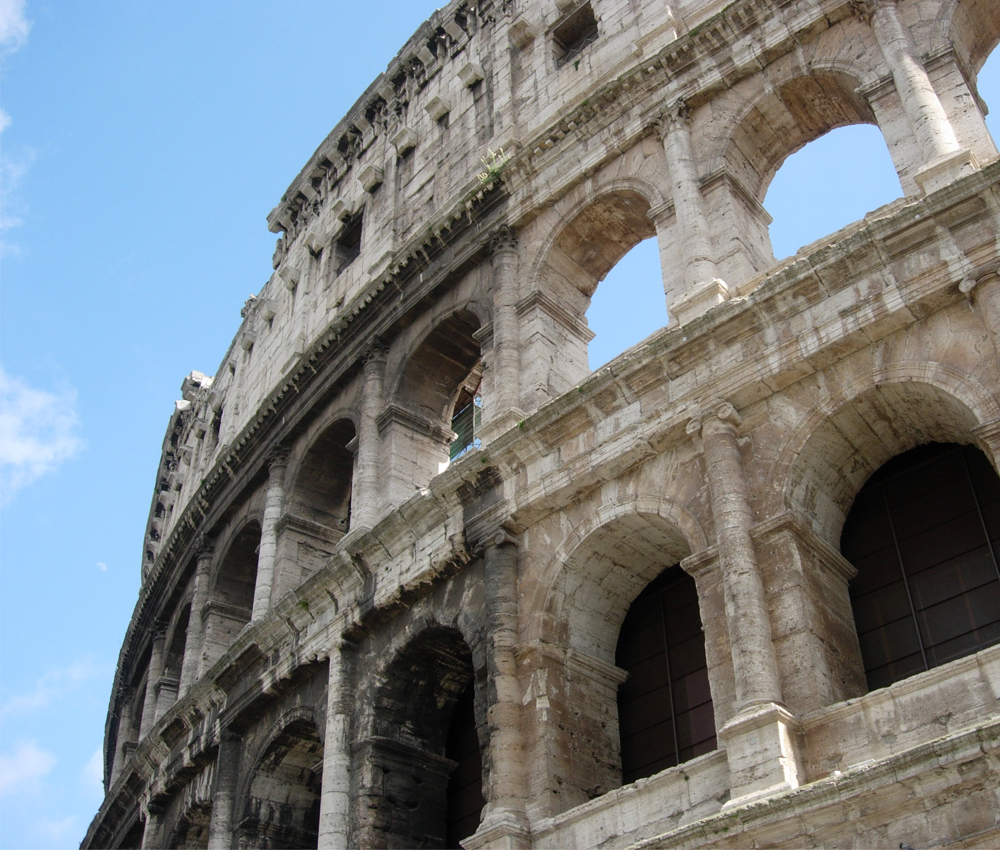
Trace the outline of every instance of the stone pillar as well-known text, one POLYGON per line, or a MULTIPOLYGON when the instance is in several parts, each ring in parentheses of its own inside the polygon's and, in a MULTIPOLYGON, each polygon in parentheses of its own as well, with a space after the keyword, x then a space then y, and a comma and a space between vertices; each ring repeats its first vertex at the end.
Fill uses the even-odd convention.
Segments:
POLYGON ((157 710, 157 686, 163 671, 163 660, 166 640, 164 623, 156 623, 152 630, 152 639, 150 659, 143 705, 143 711, 139 735, 140 740, 144 740, 155 723, 157 710))
POLYGON ((318 841, 318 846, 332 850, 345 850, 349 847, 351 762, 349 742, 349 717, 343 706, 343 666, 342 647, 339 643, 330 648, 327 697, 327 709, 318 841))
POLYGON ((124 767, 126 747, 131 729, 133 717, 133 707, 136 694, 132 688, 126 688, 123 693, 121 699, 121 710, 118 724, 114 754, 109 785, 109 789, 116 781, 124 767))
POLYGON ((760 574, 755 546, 750 533, 753 520, 743 464, 737 439, 739 416, 731 404, 719 401, 706 415, 689 423, 688 433, 701 435, 712 506, 734 672, 737 713, 718 733, 726 746, 731 772, 731 798, 728 807, 799 786, 799 769, 796 750, 797 729, 794 717, 784 708, 764 586, 760 574))
POLYGON ((914 177, 925 192, 934 191, 957 177, 964 170, 970 170, 974 165, 970 152, 961 149, 946 113, 925 69, 917 47, 908 29, 900 18, 896 0, 868 0, 866 10, 873 31, 890 71, 921 153, 923 166, 914 177))
POLYGON ((178 698, 183 698, 189 689, 202 676, 201 660, 204 636, 203 613, 208 600, 208 588, 210 579, 213 554, 213 541, 203 535, 198 538, 196 546, 196 564, 192 594, 192 599, 179 685, 178 698))
POLYGON ((705 203, 698 180, 690 133, 690 113, 685 103, 681 101, 662 115, 656 125, 664 148, 671 184, 671 192, 680 240, 683 247, 685 274, 683 296, 669 306, 671 314, 681 322, 686 322, 730 297, 728 287, 719 277, 705 203))
POLYGON ((227 730, 221 733, 217 756, 208 839, 208 850, 228 850, 233 847, 233 817, 239 766, 240 736, 227 730))
POLYGON ((269 458, 269 474, 261 532, 261 536, 251 621, 257 621, 266 615, 271 605, 271 594, 274 581, 275 558, 277 542, 277 534, 276 527, 281 516, 284 500, 284 478, 288 460, 288 450, 279 446, 269 458))
POLYGON ((166 845, 163 829, 164 806, 160 803, 151 801, 146 805, 146 815, 141 850, 162 850, 166 845))
POLYGON ((522 694, 517 674, 515 652, 518 642, 518 552, 515 540, 501 530, 485 549, 485 590, 486 603, 488 698, 487 722, 490 735, 488 784, 484 794, 487 801, 481 825, 474 838, 465 843, 468 848, 487 847, 508 850, 530 847, 530 832, 526 813, 525 753, 521 727, 522 694))
POLYGON ((351 528, 372 528, 378 520, 381 508, 380 487, 380 436, 378 420, 384 406, 383 389, 385 366, 385 351, 380 345, 372 344, 366 352, 364 362, 364 377, 359 415, 356 471, 356 479, 353 484, 351 528))
POLYGON ((492 398, 485 400, 486 426, 483 430, 486 439, 491 439, 513 426, 525 417, 520 408, 521 402, 520 337, 517 307, 518 299, 518 255, 516 234, 509 227, 502 227, 491 241, 491 260, 493 272, 493 351, 492 398))

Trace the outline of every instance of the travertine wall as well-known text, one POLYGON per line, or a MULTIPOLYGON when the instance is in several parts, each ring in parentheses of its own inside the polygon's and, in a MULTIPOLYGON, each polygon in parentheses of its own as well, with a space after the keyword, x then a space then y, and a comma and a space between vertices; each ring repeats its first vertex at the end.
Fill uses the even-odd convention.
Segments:
POLYGON ((1000 38, 1000 13, 991 2, 662 2, 658 0, 451 2, 422 27, 317 150, 267 220, 279 236, 271 281, 243 307, 243 323, 214 379, 192 372, 169 423, 147 531, 141 595, 124 642, 106 727, 106 797, 83 846, 443 846, 443 795, 452 767, 440 740, 457 697, 472 682, 486 807, 466 847, 990 846, 1000 840, 997 746, 1000 648, 994 646, 868 694, 848 588, 856 569, 840 554, 840 530, 859 488, 889 458, 930 441, 976 444, 996 466, 1000 453, 1000 170, 974 77, 1000 38), (622 788, 615 647, 628 608, 652 578, 678 562, 696 585, 719 749, 622 788), (830 129, 863 121, 881 128, 905 197, 775 265, 761 201, 784 158, 830 129), (587 305, 604 276, 633 245, 657 237, 670 324, 592 375, 587 368, 587 305), (478 390, 483 404, 478 446, 448 464, 453 410, 478 390), (481 156, 504 147, 484 175, 481 156))

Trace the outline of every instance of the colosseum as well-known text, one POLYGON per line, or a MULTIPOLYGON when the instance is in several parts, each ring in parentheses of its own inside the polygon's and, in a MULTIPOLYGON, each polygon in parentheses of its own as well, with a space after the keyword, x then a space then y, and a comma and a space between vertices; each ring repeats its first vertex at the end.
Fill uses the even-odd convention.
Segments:
POLYGON ((141 591, 120 654, 105 731, 105 798, 83 848, 599 848, 998 847, 1000 830, 1000 157, 986 126, 976 75, 1000 39, 1000 6, 989 0, 453 0, 423 24, 312 155, 266 221, 278 236, 270 281, 242 307, 242 324, 214 377, 191 371, 168 423, 145 536, 141 591), (827 131, 855 123, 879 128, 904 196, 778 263, 773 257, 763 197, 783 160, 827 131), (599 370, 589 371, 587 309, 598 284, 634 245, 656 237, 670 322, 599 370))

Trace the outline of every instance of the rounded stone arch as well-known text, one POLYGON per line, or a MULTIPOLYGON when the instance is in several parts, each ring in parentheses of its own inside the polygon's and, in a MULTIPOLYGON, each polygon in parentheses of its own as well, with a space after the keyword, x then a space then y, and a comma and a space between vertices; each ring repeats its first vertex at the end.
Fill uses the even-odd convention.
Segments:
POLYGON ((189 591, 176 607, 176 611, 170 622, 166 633, 165 652, 163 666, 164 675, 168 678, 179 679, 184 656, 191 613, 191 595, 189 591))
POLYGON ((901 361, 886 369, 873 369, 824 399, 803 415, 779 454, 771 477, 775 484, 768 513, 773 516, 788 508, 808 520, 822 538, 839 552, 840 533, 854 498, 869 477, 892 457, 923 444, 937 442, 979 445, 996 466, 990 448, 978 441, 973 432, 975 428, 1000 417, 1000 406, 987 390, 965 374, 947 365, 925 361, 901 361))
POLYGON ((248 760, 251 767, 242 778, 237 796, 235 835, 238 841, 247 841, 250 846, 276 846, 294 848, 317 847, 322 783, 323 753, 323 731, 313 710, 304 706, 298 706, 282 714, 248 760))
POLYGON ((930 49, 946 48, 954 44, 973 74, 978 75, 984 64, 1000 43, 1000 16, 996 15, 989 0, 943 0, 938 18, 937 28, 938 32, 930 49))
POLYGON ((208 838, 211 815, 211 806, 207 804, 187 806, 175 823, 165 846, 179 850, 201 850, 208 847, 208 838))
POLYGON ((535 286, 555 298, 581 320, 598 285, 625 254, 641 241, 656 236, 655 226, 648 213, 665 202, 658 188, 643 179, 625 176, 588 190, 585 196, 564 211, 553 210, 553 215, 559 215, 559 222, 546 237, 535 257, 530 261, 528 278, 535 286))
POLYGON ((842 62, 816 61, 804 70, 800 65, 771 81, 760 75, 758 89, 732 111, 732 117, 718 130, 717 141, 711 146, 706 163, 707 171, 727 170, 758 203, 762 203, 772 179, 784 161, 807 144, 837 128, 857 124, 878 125, 874 112, 856 90, 874 78, 870 69, 842 62))
POLYGON ((482 397, 483 357, 477 333, 483 326, 479 305, 472 301, 466 301, 448 310, 424 318, 422 334, 409 341, 402 352, 394 353, 395 369, 385 382, 387 404, 378 423, 388 461, 383 468, 383 499, 387 506, 394 507, 404 502, 429 483, 461 451, 475 445, 475 399, 482 397), (455 417, 460 411, 467 411, 458 422, 455 417))
POLYGON ((529 601, 530 621, 526 636, 527 641, 541 641, 573 649, 607 664, 613 664, 619 630, 631 603, 660 572, 708 546, 708 537, 700 522, 689 509, 675 501, 655 496, 642 496, 601 506, 563 540, 541 574, 535 591, 529 601), (622 552, 630 552, 627 564, 615 564, 608 553, 620 543, 622 552))
POLYGON ((480 345, 473 335, 491 319, 478 302, 471 300, 432 317, 426 323, 426 329, 401 353, 392 378, 386 381, 386 396, 392 403, 407 407, 433 421, 443 421, 453 406, 457 390, 481 357, 480 345))
MULTIPOLYGON (((246 579, 248 574, 255 576, 262 524, 262 514, 255 512, 229 530, 225 540, 217 549, 221 554, 217 559, 210 583, 210 594, 219 592, 243 599, 240 590, 245 590, 246 579), (252 563, 252 573, 248 566, 252 563)), ((249 593, 251 609, 253 592, 252 586, 249 593)))
POLYGON ((203 661, 207 668, 221 656, 252 617, 253 605, 262 532, 260 515, 256 513, 246 517, 230 529, 213 569, 209 585, 208 604, 203 614, 204 632, 203 661))
MULTIPOLYGON (((457 846, 446 842, 455 826, 452 822, 454 805, 453 774, 467 773, 472 764, 478 788, 482 788, 487 739, 485 660, 478 668, 464 633, 455 625, 444 625, 427 616, 409 624, 398 647, 368 677, 375 687, 365 705, 364 733, 356 748, 360 779, 357 831, 351 846, 457 846), (452 751, 454 727, 459 719, 470 725, 474 751, 462 759, 452 751), (458 716, 462 709, 470 714, 466 719, 458 716)), ((469 836, 479 821, 482 806, 464 814, 473 820, 457 838, 469 836)))
MULTIPOLYGON (((387 681, 394 664, 398 666, 400 658, 415 646, 419 646, 425 635, 437 632, 452 633, 469 648, 473 670, 485 683, 486 655, 484 624, 484 613, 480 611, 462 611, 456 612, 454 618, 447 620, 432 614, 425 614, 412 618, 393 639, 391 651, 379 654, 364 677, 370 682, 379 683, 387 681)), ((359 701, 363 712, 359 727, 363 734, 373 734, 373 713, 376 702, 375 698, 359 701)))
POLYGON ((310 429, 307 440, 303 440, 290 460, 285 480, 286 498, 284 512, 328 528, 338 535, 347 532, 349 525, 354 469, 354 453, 349 446, 357 435, 356 413, 352 410, 339 405, 336 410, 329 412, 317 425, 310 429))

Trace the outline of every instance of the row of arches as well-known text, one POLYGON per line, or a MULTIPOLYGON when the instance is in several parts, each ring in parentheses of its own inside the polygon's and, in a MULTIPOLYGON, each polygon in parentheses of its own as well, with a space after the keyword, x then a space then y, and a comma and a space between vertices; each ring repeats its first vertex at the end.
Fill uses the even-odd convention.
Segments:
MULTIPOLYGON (((841 549, 857 570, 850 593, 869 689, 879 688, 1000 642, 1000 479, 982 451, 968 445, 928 443, 895 456, 870 477, 856 496, 843 529, 841 549)), ((362 803, 356 837, 363 845, 456 848, 478 828, 485 804, 483 774, 488 737, 486 681, 461 630, 431 624, 391 657, 379 672, 369 734, 354 753, 362 803)), ((707 754, 717 748, 715 710, 696 580, 674 561, 679 539, 659 517, 632 513, 599 527, 577 547, 595 576, 603 572, 593 561, 613 555, 627 562, 633 579, 623 588, 624 571, 606 575, 607 599, 631 599, 625 611, 604 610, 610 635, 614 630, 614 663, 625 673, 616 698, 621 784, 627 784, 707 754)), ((324 747, 318 727, 307 712, 288 717, 260 751, 243 783, 233 831, 244 847, 317 847, 324 747)), ((166 847, 207 848, 209 809, 194 807, 176 821, 166 847)), ((599 643, 599 634, 581 637, 599 643)))

